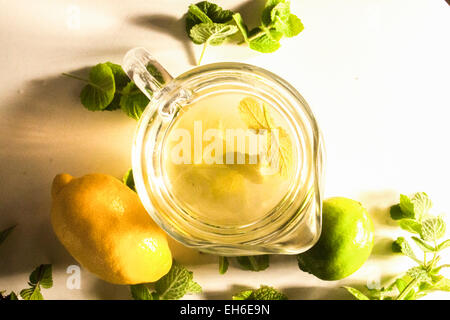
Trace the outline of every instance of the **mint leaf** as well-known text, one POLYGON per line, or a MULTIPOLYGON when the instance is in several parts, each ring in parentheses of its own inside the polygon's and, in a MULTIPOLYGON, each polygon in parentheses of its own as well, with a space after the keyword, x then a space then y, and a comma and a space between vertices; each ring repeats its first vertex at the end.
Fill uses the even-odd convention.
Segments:
POLYGON ((392 243, 392 251, 402 253, 406 256, 410 258, 419 264, 422 264, 422 261, 418 260, 412 249, 408 243, 403 237, 400 237, 392 243))
POLYGON ((52 265, 48 264, 44 264, 46 265, 41 265, 34 270, 30 275, 28 284, 30 285, 30 288, 24 289, 20 292, 20 296, 25 300, 44 300, 41 291, 41 286, 47 289, 53 287, 52 272, 52 265))
POLYGON ((358 290, 354 288, 346 286, 343 287, 356 298, 359 300, 371 300, 368 297, 358 290))
POLYGON ((284 36, 288 37, 289 38, 293 37, 297 35, 301 32, 303 31, 304 27, 301 21, 296 15, 292 14, 289 17, 288 22, 287 20, 284 24, 283 22, 283 28, 279 27, 276 27, 277 31, 279 31, 283 32, 284 36))
POLYGON ((438 251, 444 250, 445 249, 449 247, 450 247, 450 239, 443 241, 442 243, 438 245, 437 250, 438 251))
POLYGON ((244 290, 232 296, 232 300, 249 300, 253 293, 253 290, 244 290))
POLYGON ((149 288, 144 284, 140 284, 136 285, 131 285, 130 288, 131 294, 133 299, 136 300, 155 300, 155 298, 149 288))
POLYGON ((234 25, 215 23, 201 23, 194 26, 190 31, 190 35, 194 42, 198 44, 204 44, 202 52, 197 65, 200 65, 206 49, 207 45, 214 45, 214 46, 222 44, 228 37, 238 32, 238 28, 234 25))
POLYGON ((111 102, 104 110, 110 111, 114 111, 115 110, 120 109, 120 105, 121 91, 130 81, 130 80, 120 65, 112 63, 113 62, 106 62, 106 65, 110 67, 114 77, 114 80, 116 89, 113 100, 111 102))
POLYGON ((427 215, 432 206, 432 203, 427 194, 423 192, 418 192, 420 193, 415 193, 411 199, 411 201, 414 205, 414 210, 416 219, 420 220, 426 215, 427 215))
MULTIPOLYGON (((266 3, 262 13, 261 20, 262 25, 265 27, 270 27, 274 20, 275 13, 272 13, 277 6, 281 5, 285 7, 286 7, 286 2, 288 1, 284 0, 268 0, 266 3)), ((287 6, 288 10, 290 6, 287 6)), ((278 7, 279 11, 280 7, 278 7)))
POLYGON ((449 279, 442 277, 435 285, 434 283, 433 290, 446 291, 450 291, 450 279, 449 279))
POLYGON ((194 281, 190 281, 188 285, 187 291, 186 294, 195 294, 200 293, 202 292, 202 288, 198 283, 194 281))
POLYGON ((5 241, 8 236, 9 236, 16 226, 15 224, 14 226, 12 226, 8 228, 7 228, 0 232, 0 245, 5 241))
POLYGON ((207 1, 203 1, 193 5, 189 6, 188 12, 186 16, 186 29, 187 33, 196 44, 201 44, 196 39, 192 37, 191 32, 192 28, 197 25, 202 23, 211 24, 215 23, 222 24, 226 23, 232 20, 233 12, 228 10, 224 10, 219 6, 213 3, 207 1))
POLYGON ((414 204, 408 196, 401 194, 400 197, 400 201, 399 205, 404 216, 404 218, 408 218, 413 219, 415 218, 414 204))
POLYGON ((406 214, 404 213, 401 208, 399 204, 397 204, 390 207, 390 215, 393 220, 407 219, 412 217, 410 216, 412 215, 406 214))
POLYGON ((93 111, 97 111, 106 109, 113 99, 116 90, 113 73, 110 67, 106 63, 98 64, 91 69, 89 76, 88 84, 83 88, 80 95, 81 102, 88 110, 93 111))
POLYGON ((419 267, 414 267, 408 270, 407 273, 409 276, 420 281, 424 281, 427 282, 431 280, 429 275, 427 271, 422 267, 421 266, 419 267))
POLYGON ((174 261, 173 262, 172 267, 168 273, 163 277, 155 283, 155 288, 160 300, 176 300, 182 298, 186 294, 192 292, 199 292, 201 289, 201 287, 193 281, 193 273, 189 271, 183 266, 174 261))
POLYGON ((248 29, 241 16, 240 13, 237 13, 232 16, 236 24, 244 39, 244 41, 248 43, 248 29))
POLYGON ((192 39, 198 44, 220 45, 224 42, 226 38, 232 35, 238 31, 237 27, 233 25, 214 23, 202 23, 196 25, 191 29, 190 34, 192 39))
POLYGON ((232 297, 233 300, 288 300, 287 296, 273 288, 268 286, 262 285, 259 289, 255 290, 246 290, 241 292, 237 294, 232 297))
POLYGON ((30 285, 37 286, 39 285, 46 289, 50 289, 53 285, 52 274, 52 265, 50 264, 44 264, 46 265, 41 265, 34 270, 31 274, 29 278, 29 281, 30 285))
POLYGON ((426 241, 436 241, 436 240, 441 238, 445 235, 446 227, 444 220, 440 217, 434 217, 426 219, 422 223, 421 234, 421 238, 426 241))
POLYGON ((402 229, 411 233, 420 234, 422 230, 422 224, 413 219, 402 219, 401 221, 400 219, 399 225, 402 229))
POLYGON ((40 288, 39 286, 35 286, 30 288, 21 290, 20 295, 24 300, 44 300, 44 298, 41 292, 40 293, 40 288))
POLYGON ((261 271, 267 269, 269 265, 269 255, 260 255, 258 256, 246 256, 238 257, 236 258, 242 269, 246 270, 255 271, 261 271))
MULTIPOLYGON (((253 50, 255 50, 264 53, 270 53, 275 51, 279 49, 280 45, 279 40, 281 38, 281 34, 275 31, 270 31, 269 34, 265 33, 264 33, 257 37, 250 40, 249 41, 249 47, 253 50)), ((250 34, 256 33, 253 31, 250 34)), ((250 36, 251 39, 251 34, 250 36)))
POLYGON ((133 173, 132 169, 129 169, 125 174, 123 178, 123 183, 131 189, 131 190, 136 191, 135 187, 134 176, 133 178, 133 173))
POLYGON ((225 274, 227 271, 229 266, 229 262, 227 257, 221 256, 219 258, 219 273, 221 274, 225 274))
POLYGON ((425 252, 435 252, 435 248, 434 248, 430 245, 425 242, 421 239, 416 237, 411 237, 412 240, 425 252))
POLYGON ((140 89, 133 83, 135 82, 131 82, 122 90, 122 94, 120 102, 120 106, 123 112, 124 112, 129 116, 137 120, 140 118, 143 112, 149 103, 150 102, 146 95, 140 91, 140 89))

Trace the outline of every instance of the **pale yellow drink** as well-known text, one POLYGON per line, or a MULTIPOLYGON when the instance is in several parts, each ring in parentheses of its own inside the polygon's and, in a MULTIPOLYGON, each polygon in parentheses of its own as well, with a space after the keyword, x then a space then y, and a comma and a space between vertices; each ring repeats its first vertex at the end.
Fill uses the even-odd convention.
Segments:
MULTIPOLYGON (((269 125, 274 128, 285 128, 280 141, 285 145, 280 150, 288 159, 289 171, 293 171, 292 155, 294 151, 287 135, 287 125, 275 109, 255 96, 234 91, 222 92, 205 95, 188 105, 182 107, 176 121, 165 138, 163 171, 172 195, 190 215, 204 222, 218 226, 242 226, 259 220, 277 206, 289 190, 294 175, 278 170, 268 170, 268 163, 256 155, 254 145, 257 137, 261 138, 261 133, 255 126, 263 128, 269 125), (247 117, 254 117, 253 110, 243 110, 243 102, 256 103, 261 109, 254 120, 247 117), (227 133, 231 129, 240 129, 247 134, 244 137, 237 135, 232 145, 227 133), (188 132, 190 140, 181 152, 180 143, 184 143, 188 132), (211 158, 222 159, 222 163, 211 163, 211 158), (238 144, 238 139, 245 139, 245 148, 238 144), (208 129, 215 129, 215 135, 207 135, 208 129), (216 150, 223 150, 223 156, 216 156, 216 150), (176 155, 185 157, 183 163, 174 163, 181 160, 176 155), (200 125, 203 136, 198 138, 200 125), (237 163, 239 157, 240 161, 245 160, 243 164, 237 163), (219 142, 223 145, 222 149, 218 148, 219 142), (234 158, 234 163, 230 163, 230 158, 234 158)), ((270 146, 270 140, 266 143, 270 146)))

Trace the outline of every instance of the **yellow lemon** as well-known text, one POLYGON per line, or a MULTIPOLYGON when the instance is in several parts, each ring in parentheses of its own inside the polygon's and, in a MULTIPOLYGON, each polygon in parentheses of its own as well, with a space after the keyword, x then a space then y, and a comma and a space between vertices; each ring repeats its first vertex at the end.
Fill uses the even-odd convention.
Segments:
POLYGON ((54 231, 61 242, 73 257, 84 267, 104 280, 116 284, 132 284, 154 282, 166 274, 171 268, 172 258, 165 233, 157 226, 144 209, 136 193, 130 189, 114 177, 102 174, 89 174, 79 178, 75 178, 67 174, 60 174, 55 177, 52 186, 52 195, 53 201, 51 213, 51 219, 54 231))

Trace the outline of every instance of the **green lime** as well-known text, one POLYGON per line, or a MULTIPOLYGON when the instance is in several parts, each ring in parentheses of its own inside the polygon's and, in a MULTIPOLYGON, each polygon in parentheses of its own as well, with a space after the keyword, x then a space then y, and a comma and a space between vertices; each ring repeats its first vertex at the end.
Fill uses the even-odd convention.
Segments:
POLYGON ((310 273, 324 280, 338 280, 346 277, 350 275, 360 268, 369 257, 373 246, 374 236, 374 229, 373 224, 367 212, 359 202, 350 199, 339 197, 327 199, 323 202, 322 221, 322 232, 318 242, 309 250, 304 253, 298 255, 298 264, 300 269, 310 273))

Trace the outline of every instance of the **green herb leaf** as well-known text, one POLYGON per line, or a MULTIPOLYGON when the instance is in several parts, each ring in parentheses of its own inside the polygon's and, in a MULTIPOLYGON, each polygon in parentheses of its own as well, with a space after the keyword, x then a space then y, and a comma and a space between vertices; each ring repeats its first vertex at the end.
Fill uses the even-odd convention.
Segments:
POLYGON ((44 298, 40 290, 39 286, 35 286, 30 288, 21 290, 20 295, 24 300, 44 300, 44 298))
POLYGON ((128 186, 128 187, 134 191, 136 191, 135 187, 134 176, 133 178, 133 173, 132 169, 129 169, 125 174, 123 178, 123 183, 128 186))
POLYGON ((238 293, 237 294, 232 296, 232 300, 249 300, 253 293, 253 290, 245 290, 238 293))
POLYGON ((359 300, 370 300, 369 298, 360 291, 354 288, 346 286, 343 287, 356 298, 359 300))
MULTIPOLYGON (((287 5, 285 4, 289 2, 285 0, 267 0, 264 8, 262 14, 261 19, 262 25, 269 28, 274 21, 274 17, 276 13, 272 13, 277 6, 284 6, 285 9, 289 9, 289 5, 285 6, 287 5)), ((280 7, 278 7, 279 11, 280 7)))
POLYGON ((237 13, 232 16, 236 24, 244 39, 244 41, 248 43, 248 29, 241 16, 240 13, 237 13))
POLYGON ((262 285, 259 289, 255 290, 246 290, 241 292, 237 294, 232 297, 233 300, 288 300, 287 296, 282 293, 278 291, 272 287, 262 285))
POLYGON ((429 275, 427 271, 421 266, 419 267, 414 267, 408 270, 407 273, 409 276, 420 281, 429 281, 431 280, 429 275))
POLYGON ((411 199, 411 200, 414 205, 414 210, 416 219, 420 220, 425 216, 427 215, 432 206, 432 203, 428 196, 425 192, 417 192, 419 193, 415 193, 411 199))
POLYGON ((438 282, 434 284, 433 289, 433 290, 444 291, 450 291, 450 279, 449 279, 442 277, 438 282))
POLYGON ((401 194, 400 197, 400 201, 399 205, 404 216, 403 217, 403 218, 407 218, 414 219, 415 217, 414 208, 414 204, 408 196, 401 194))
POLYGON ((425 242, 421 239, 416 237, 411 237, 412 240, 425 252, 435 252, 435 248, 434 248, 430 245, 425 242))
POLYGON ((200 293, 202 292, 202 288, 197 282, 193 281, 191 281, 188 286, 186 295, 187 294, 195 294, 200 293))
MULTIPOLYGON (((270 53, 275 51, 279 49, 280 47, 279 39, 281 34, 275 31, 271 31, 268 33, 264 33, 257 37, 250 40, 249 43, 249 47, 253 50, 258 51, 264 53, 270 53)), ((248 37, 251 38, 251 35, 248 37)))
POLYGON ((450 239, 443 241, 442 243, 438 245, 437 250, 438 251, 444 250, 445 249, 449 247, 450 247, 450 239))
POLYGON ((392 243, 392 251, 395 252, 399 252, 410 258, 419 264, 422 264, 422 261, 418 260, 412 249, 404 237, 400 237, 392 243))
POLYGON ((53 285, 52 274, 52 265, 50 264, 44 264, 46 265, 41 265, 34 270, 31 274, 29 278, 29 281, 30 285, 37 286, 39 285, 46 289, 50 289, 53 285))
POLYGON ((137 120, 140 118, 143 112, 149 103, 150 101, 145 94, 141 92, 139 88, 133 83, 135 82, 130 82, 122 91, 122 96, 120 102, 120 106, 123 112, 124 112, 129 116, 137 120))
POLYGON ((189 36, 190 36, 194 43, 199 44, 196 39, 192 38, 191 31, 193 27, 199 24, 205 23, 210 24, 216 23, 223 24, 232 21, 233 12, 229 10, 224 10, 219 6, 213 3, 207 1, 203 1, 193 5, 189 6, 188 12, 186 16, 186 30, 189 36))
POLYGON ((30 288, 24 289, 20 292, 20 296, 25 300, 42 300, 44 299, 41 292, 41 286, 47 289, 53 287, 52 272, 52 265, 48 264, 38 266, 30 275, 29 278, 29 282, 30 288))
POLYGON ((110 111, 114 111, 115 110, 120 109, 120 105, 121 91, 130 81, 130 80, 120 65, 112 63, 113 62, 106 62, 106 65, 110 67, 114 77, 115 87, 116 91, 115 91, 113 100, 111 102, 104 110, 110 111))
POLYGON ((228 37, 236 33, 238 30, 237 26, 226 24, 212 23, 202 23, 196 25, 191 29, 190 34, 192 39, 198 44, 219 45, 223 43, 228 37))
POLYGON ((421 223, 417 222, 416 220, 410 219, 403 219, 399 221, 399 225, 402 229, 411 233, 420 234, 422 230, 422 226, 421 223))
POLYGON ((0 232, 0 245, 5 241, 8 236, 9 236, 16 226, 15 224, 14 226, 12 226, 0 232))
POLYGON ((238 107, 242 120, 247 124, 248 128, 259 131, 262 130, 266 130, 269 136, 267 152, 268 156, 271 162, 277 160, 277 164, 281 175, 285 177, 289 176, 291 171, 293 158, 292 151, 292 144, 289 136, 284 129, 280 127, 276 127, 273 119, 271 116, 267 107, 264 103, 260 103, 255 99, 247 97, 241 100, 238 107), (278 149, 276 154, 278 159, 270 159, 272 155, 272 151, 274 148, 278 149), (272 139, 272 134, 277 133, 278 139, 272 139))
POLYGON ((189 271, 183 266, 174 261, 170 270, 167 274, 155 283, 155 288, 160 300, 175 300, 179 299, 188 293, 194 292, 196 293, 201 291, 201 287, 193 281, 193 273, 189 271))
POLYGON ((236 257, 237 261, 241 267, 241 268, 245 270, 256 271, 261 271, 267 269, 269 265, 269 255, 260 255, 256 256, 248 256, 236 257))
MULTIPOLYGON (((397 204, 390 207, 390 215, 393 220, 407 219, 412 217, 408 214, 404 214, 399 204, 397 204)), ((412 220, 411 218, 410 220, 412 220)))
POLYGON ((445 235, 446 226, 444 220, 440 217, 434 217, 426 219, 422 222, 421 235, 422 239, 426 241, 434 241, 441 238, 445 235))
POLYGON ((130 288, 131 294, 133 299, 136 300, 155 300, 153 294, 149 288, 144 284, 140 284, 136 285, 131 285, 130 288))
POLYGON ((93 111, 97 111, 106 109, 113 99, 116 90, 113 73, 110 67, 106 63, 98 64, 91 69, 89 76, 88 84, 83 88, 80 95, 81 102, 88 110, 93 111))
POLYGON ((227 271, 229 266, 229 262, 227 257, 221 256, 219 258, 219 273, 221 274, 225 274, 227 271))

